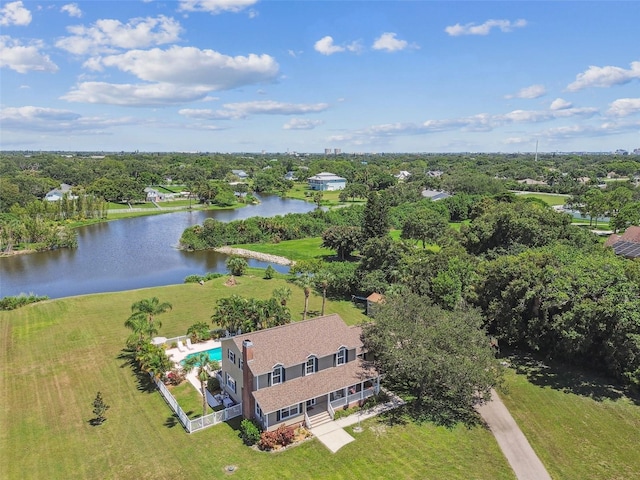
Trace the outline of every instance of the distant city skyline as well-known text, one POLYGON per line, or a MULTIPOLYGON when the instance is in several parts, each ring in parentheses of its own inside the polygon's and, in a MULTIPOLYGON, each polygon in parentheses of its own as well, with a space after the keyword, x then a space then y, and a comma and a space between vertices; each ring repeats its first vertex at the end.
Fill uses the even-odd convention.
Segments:
POLYGON ((0 146, 1 150, 70 151, 283 152, 380 153, 534 152, 538 143, 538 153, 636 151, 640 146, 640 39, 638 2, 594 1, 575 2, 393 1, 300 1, 246 0, 112 1, 0 1, 0 146))

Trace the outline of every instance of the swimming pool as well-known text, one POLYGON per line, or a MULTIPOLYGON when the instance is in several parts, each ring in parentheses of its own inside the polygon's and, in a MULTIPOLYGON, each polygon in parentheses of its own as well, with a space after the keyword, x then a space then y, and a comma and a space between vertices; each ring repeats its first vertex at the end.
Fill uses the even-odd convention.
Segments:
POLYGON ((217 347, 201 352, 188 354, 185 358, 181 363, 185 364, 184 363, 187 359, 192 358, 198 356, 202 353, 206 353, 211 361, 216 361, 220 362, 222 358, 222 351, 221 347, 217 347))

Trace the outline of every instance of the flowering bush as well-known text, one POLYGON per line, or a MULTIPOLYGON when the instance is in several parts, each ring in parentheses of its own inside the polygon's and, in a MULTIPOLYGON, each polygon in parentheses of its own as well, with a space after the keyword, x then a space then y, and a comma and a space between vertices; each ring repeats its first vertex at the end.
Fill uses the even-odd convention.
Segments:
POLYGON ((263 450, 271 450, 277 447, 285 447, 293 442, 295 435, 295 431, 292 427, 288 427, 283 424, 274 431, 266 431, 262 432, 258 446, 263 450))

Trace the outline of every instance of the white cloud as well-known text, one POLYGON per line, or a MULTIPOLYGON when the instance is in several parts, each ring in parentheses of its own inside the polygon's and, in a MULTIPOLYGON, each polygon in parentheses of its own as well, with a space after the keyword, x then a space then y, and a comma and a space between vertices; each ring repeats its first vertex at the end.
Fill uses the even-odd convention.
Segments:
POLYGON ((581 73, 576 76, 576 80, 567 86, 567 91, 576 91, 590 87, 609 87, 628 83, 635 79, 640 79, 640 61, 635 61, 630 64, 631 68, 628 70, 618 67, 612 66, 599 67, 595 66, 590 66, 586 71, 581 73))
POLYGON ((571 108, 573 104, 561 98, 556 98, 550 105, 550 109, 553 110, 561 110, 569 108, 571 108))
POLYGON ((237 119, 259 114, 268 115, 297 115, 320 112, 329 108, 329 105, 325 103, 307 104, 296 104, 271 101, 254 101, 252 102, 229 103, 223 105, 221 109, 217 110, 205 109, 182 109, 178 113, 189 118, 208 119, 237 119))
POLYGON ((72 102, 76 102, 117 105, 124 106, 157 106, 181 104, 205 98, 210 88, 199 86, 188 87, 184 85, 177 85, 166 83, 142 84, 113 84, 102 82, 83 82, 60 98, 72 102))
POLYGON ((177 41, 182 30, 180 23, 172 18, 161 15, 157 17, 136 18, 130 19, 126 24, 114 19, 99 19, 92 25, 88 27, 77 25, 66 28, 73 35, 59 39, 55 46, 77 55, 103 53, 113 53, 120 49, 144 48, 146 47, 165 44, 177 41))
POLYGON ((628 116, 640 112, 640 98, 621 98, 623 99, 618 99, 611 103, 608 111, 606 112, 610 115, 617 116, 628 116))
POLYGON ((278 74, 279 66, 272 56, 253 54, 231 57, 209 49, 202 50, 194 47, 185 47, 173 46, 166 50, 156 48, 149 50, 131 50, 123 54, 94 58, 85 64, 96 71, 105 67, 113 67, 132 74, 142 80, 153 82, 163 82, 181 85, 203 86, 210 90, 224 90, 246 85, 272 81, 278 74))
POLYGON ((348 51, 356 53, 360 52, 362 49, 360 42, 356 41, 350 43, 343 46, 333 44, 334 40, 331 36, 326 36, 314 43, 314 49, 320 53, 327 56, 336 53, 348 51))
POLYGON ((324 122, 320 120, 303 119, 295 118, 290 120, 290 121, 283 125, 283 129, 288 130, 309 130, 313 129, 318 126, 323 124, 324 122))
MULTIPOLYGON (((258 0, 180 0, 179 10, 182 11, 205 12, 212 14, 220 14, 225 12, 238 13, 246 8, 255 4, 258 0)), ((250 10, 250 18, 252 14, 250 10)))
POLYGON ((69 16, 74 17, 82 17, 82 12, 81 10, 76 3, 72 3, 70 4, 66 4, 61 7, 61 12, 66 12, 69 16))
POLYGON ((115 119, 92 117, 84 117, 74 112, 67 110, 29 106, 4 108, 0 110, 0 122, 3 129, 14 131, 45 132, 52 134, 67 135, 71 133, 80 134, 98 134, 105 133, 104 129, 109 127, 139 123, 139 120, 126 117, 115 119))
POLYGON ((531 86, 520 89, 517 93, 504 96, 509 99, 512 98, 533 99, 538 98, 546 94, 546 90, 544 86, 539 84, 531 85, 531 86))
POLYGON ((527 25, 526 20, 520 19, 513 22, 509 20, 497 20, 491 19, 479 25, 472 23, 468 23, 464 25, 457 24, 452 26, 447 26, 444 31, 451 36, 472 35, 488 35, 493 28, 498 28, 503 32, 509 32, 516 28, 521 28, 527 25))
POLYGON ((14 25, 21 26, 30 25, 32 18, 31 12, 25 8, 22 1, 16 1, 5 4, 0 11, 0 26, 7 26, 14 25))
POLYGON ((50 60, 49 56, 38 51, 43 47, 42 42, 35 42, 29 45, 23 45, 17 40, 12 39, 7 36, 0 36, 0 68, 7 67, 19 73, 26 73, 30 71, 55 72, 58 70, 58 66, 50 60))
POLYGON ((373 50, 384 50, 389 52, 393 52, 403 50, 408 47, 408 42, 404 40, 400 40, 396 38, 396 33, 389 32, 385 32, 378 38, 374 42, 372 46, 373 50))

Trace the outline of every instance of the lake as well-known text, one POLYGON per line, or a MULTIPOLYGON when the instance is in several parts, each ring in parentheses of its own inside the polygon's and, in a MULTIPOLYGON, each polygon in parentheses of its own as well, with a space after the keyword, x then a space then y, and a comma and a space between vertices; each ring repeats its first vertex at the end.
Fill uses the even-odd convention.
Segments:
MULTIPOLYGON (((214 218, 221 221, 244 219, 255 216, 269 217, 289 213, 305 213, 313 210, 316 205, 301 200, 285 199, 275 196, 260 197, 261 203, 233 210, 213 211, 187 211, 124 219, 78 228, 78 249, 66 249, 0 258, 0 297, 31 293, 56 298, 93 293, 119 291, 182 283, 187 275, 211 272, 226 272, 225 263, 228 256, 211 251, 187 252, 177 249, 181 234, 189 226, 203 223, 206 218, 214 218)), ((248 260, 249 266, 266 268, 267 264, 256 260, 248 260)), ((287 271, 288 267, 273 265, 276 270, 287 271)))

